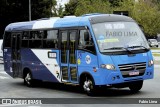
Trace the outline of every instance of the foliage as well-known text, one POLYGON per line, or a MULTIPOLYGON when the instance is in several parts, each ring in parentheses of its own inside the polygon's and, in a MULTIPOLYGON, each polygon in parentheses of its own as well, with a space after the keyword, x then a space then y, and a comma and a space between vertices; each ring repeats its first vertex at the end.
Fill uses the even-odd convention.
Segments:
MULTIPOLYGON (((29 19, 29 0, 0 0, 0 24, 1 22, 0 31, 0 35, 2 35, 5 27, 10 23, 22 21, 28 21, 29 19)), ((39 19, 39 18, 48 17, 52 16, 52 11, 51 13, 52 6, 53 8, 56 4, 56 0, 31 0, 31 1, 32 6, 31 4, 32 10, 31 8, 32 16, 32 20, 39 19)), ((1 36, 0 36, 1 39, 3 37, 1 36)))
POLYGON ((114 7, 113 10, 116 11, 120 10, 121 11, 129 11, 129 16, 136 20, 138 23, 138 24, 142 25, 144 30, 146 34, 146 36, 154 36, 158 34, 156 33, 160 33, 160 17, 159 19, 160 15, 160 11, 158 9, 158 5, 154 3, 156 3, 157 2, 146 1, 148 2, 141 1, 137 2, 133 2, 133 0, 127 0, 119 2, 119 6, 118 7, 114 7))
POLYGON ((47 17, 51 17, 53 14, 52 12, 52 8, 56 5, 56 1, 54 0, 32 0, 32 16, 33 18, 31 19, 35 19, 47 17))
MULTIPOLYGON (((131 17, 138 22, 138 24, 142 25, 144 28, 145 33, 150 36, 154 36, 158 33, 160 33, 160 0, 146 0, 148 1, 139 0, 139 2, 135 2, 135 0, 70 0, 65 6, 65 8, 61 6, 57 9, 56 7, 55 9, 56 1, 57 0, 31 0, 32 6, 32 20, 39 19, 39 18, 59 16, 62 17, 68 15, 74 15, 79 16, 84 14, 93 13, 111 13, 114 11, 127 11, 129 12, 129 16, 131 17)), ((29 20, 28 3, 29 0, 0 0, 0 24, 1 22, 0 30, 0 34, 1 36, 3 32, 6 25, 13 22, 25 21, 29 20)))
POLYGON ((104 0, 79 0, 75 13, 75 15, 81 15, 91 13, 110 13, 110 6, 108 1, 104 0))
MULTIPOLYGON (((105 0, 76 0, 76 8, 72 13, 73 14, 77 15, 77 16, 90 13, 111 13, 114 11, 127 11, 129 12, 129 16, 131 17, 141 25, 144 27, 144 31, 147 35, 145 36, 154 36, 158 34, 156 33, 160 33, 160 4, 159 0, 149 0, 145 1, 139 0, 139 2, 135 2, 135 0, 110 0, 110 2, 109 2, 105 0)), ((68 14, 71 13, 71 11, 68 11, 68 14)), ((75 4, 73 4, 69 6, 71 6, 75 5, 75 4)))
POLYGON ((65 11, 63 13, 64 16, 75 15, 75 10, 76 12, 77 5, 79 2, 79 0, 70 0, 69 3, 65 4, 65 11))

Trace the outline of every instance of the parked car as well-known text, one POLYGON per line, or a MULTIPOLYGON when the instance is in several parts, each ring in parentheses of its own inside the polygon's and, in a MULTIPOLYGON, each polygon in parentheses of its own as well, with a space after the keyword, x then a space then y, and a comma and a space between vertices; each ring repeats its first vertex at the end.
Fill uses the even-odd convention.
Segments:
POLYGON ((3 40, 0 40, 0 63, 3 63, 3 53, 2 48, 3 40))
POLYGON ((148 43, 150 47, 154 47, 154 46, 158 47, 158 45, 159 45, 157 40, 155 39, 148 39, 148 43))

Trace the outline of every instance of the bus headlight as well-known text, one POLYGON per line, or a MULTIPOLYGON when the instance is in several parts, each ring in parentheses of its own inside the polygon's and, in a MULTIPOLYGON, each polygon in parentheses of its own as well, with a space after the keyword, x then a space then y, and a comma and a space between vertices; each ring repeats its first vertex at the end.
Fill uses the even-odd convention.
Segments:
POLYGON ((116 70, 115 66, 111 64, 102 64, 101 67, 104 68, 108 69, 109 70, 116 70))
POLYGON ((154 63, 153 59, 152 61, 151 59, 148 63, 148 66, 152 66, 154 63))

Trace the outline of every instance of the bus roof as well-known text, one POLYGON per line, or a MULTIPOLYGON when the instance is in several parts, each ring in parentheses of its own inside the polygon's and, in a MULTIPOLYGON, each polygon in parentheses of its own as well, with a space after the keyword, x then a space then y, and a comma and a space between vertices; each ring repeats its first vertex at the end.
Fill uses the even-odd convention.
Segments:
POLYGON ((82 26, 86 26, 90 24, 91 22, 92 24, 106 22, 125 21, 135 21, 131 18, 126 16, 110 14, 101 14, 97 13, 95 14, 87 14, 77 17, 67 17, 61 18, 57 17, 41 19, 32 21, 25 22, 21 22, 13 23, 9 24, 6 28, 5 31, 16 31, 27 30, 42 29, 46 29, 62 27, 67 27, 82 26))

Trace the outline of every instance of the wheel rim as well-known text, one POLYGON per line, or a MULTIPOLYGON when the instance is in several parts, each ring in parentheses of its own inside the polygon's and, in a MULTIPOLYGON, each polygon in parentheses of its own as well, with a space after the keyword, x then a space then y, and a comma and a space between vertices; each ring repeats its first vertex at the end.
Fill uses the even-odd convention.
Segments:
POLYGON ((25 78, 26 83, 29 85, 32 83, 30 83, 31 81, 31 77, 30 73, 27 73, 26 77, 25 78))
POLYGON ((93 82, 90 80, 86 80, 85 82, 84 80, 84 84, 83 87, 85 91, 90 92, 93 88, 93 82))

